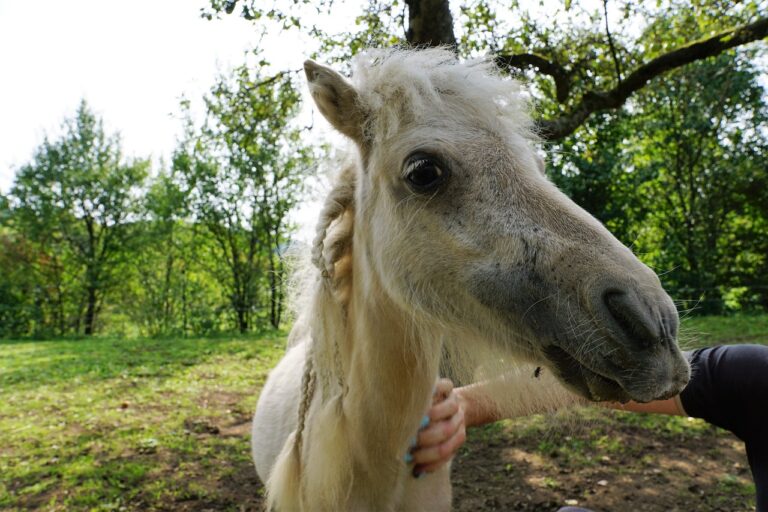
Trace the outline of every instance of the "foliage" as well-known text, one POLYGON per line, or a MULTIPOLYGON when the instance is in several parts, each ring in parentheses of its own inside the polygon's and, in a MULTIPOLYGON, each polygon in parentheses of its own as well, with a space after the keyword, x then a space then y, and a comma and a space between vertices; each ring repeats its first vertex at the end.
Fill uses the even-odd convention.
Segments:
POLYGON ((301 131, 290 123, 298 110, 300 96, 290 74, 284 73, 265 78, 243 66, 236 70, 231 78, 223 77, 215 84, 206 100, 207 113, 205 121, 196 133, 191 126, 187 139, 174 156, 174 171, 178 173, 187 192, 194 219, 206 232, 207 241, 199 247, 209 253, 210 271, 225 288, 239 332, 245 332, 252 327, 255 315, 265 318, 275 327, 280 325, 282 314, 284 270, 280 256, 287 246, 292 227, 287 216, 300 197, 304 178, 313 156, 310 148, 300 144, 301 131))
MULTIPOLYGON (((631 143, 634 147, 633 165, 648 169, 655 179, 646 182, 640 192, 650 199, 646 204, 647 214, 634 223, 643 225, 637 241, 639 251, 648 253, 650 263, 657 268, 676 269, 668 275, 669 284, 683 297, 695 302, 701 300, 701 309, 708 313, 721 309, 723 290, 740 285, 765 285, 766 203, 768 197, 760 184, 768 182, 765 159, 768 154, 768 141, 762 132, 768 124, 768 111, 763 101, 764 90, 757 83, 758 73, 743 56, 723 55, 717 59, 701 63, 686 73, 676 73, 661 84, 638 99, 644 115, 638 116, 631 143)), ((756 289, 758 300, 768 305, 768 290, 756 289)), ((744 305, 751 303, 753 297, 744 297, 744 305)))
POLYGON ((266 31, 271 24, 278 24, 282 30, 300 30, 311 33, 321 44, 321 51, 327 58, 344 60, 367 46, 390 46, 394 44, 454 46, 460 56, 491 55, 500 67, 514 73, 526 73, 540 102, 538 125, 543 139, 559 140, 573 132, 595 113, 617 109, 651 80, 667 72, 768 37, 768 20, 765 0, 751 0, 746 2, 683 0, 638 3, 625 0, 598 3, 551 0, 529 3, 476 0, 454 5, 448 0, 405 0, 403 4, 376 0, 343 3, 360 11, 352 30, 335 33, 324 29, 317 15, 333 12, 340 2, 319 2, 310 15, 306 0, 273 2, 268 9, 253 0, 210 0, 210 8, 203 11, 208 19, 238 10, 240 15, 266 31))
MULTIPOLYGON (((764 73, 764 46, 747 44, 767 37, 766 1, 731 2, 684 0, 639 3, 622 0, 591 2, 548 0, 530 4, 475 0, 459 4, 445 0, 410 0, 403 2, 345 2, 360 13, 354 27, 337 34, 322 29, 316 18, 301 17, 301 3, 276 2, 257 19, 245 15, 259 3, 244 0, 212 1, 210 13, 232 12, 237 6, 251 22, 278 21, 291 13, 299 22, 281 28, 308 30, 320 41, 320 53, 329 60, 345 62, 364 47, 454 41, 459 57, 491 55, 501 68, 528 82, 543 138, 553 140, 553 179, 661 273, 681 308, 709 312, 768 307, 767 229, 764 158, 767 139, 765 93, 757 78, 764 73), (453 7, 453 27, 438 27, 449 5, 453 7)), ((332 4, 317 4, 317 14, 331 11, 332 4)))
POLYGON ((84 334, 92 334, 96 328, 97 316, 107 293, 119 283, 119 277, 116 270, 133 238, 130 225, 137 211, 137 194, 146 176, 148 161, 124 162, 120 152, 118 138, 105 133, 102 124, 83 101, 73 118, 65 122, 63 135, 58 141, 45 140, 30 163, 18 170, 10 196, 11 213, 9 221, 16 233, 9 240, 21 254, 19 259, 27 264, 23 267, 37 275, 35 305, 35 330, 54 330, 63 335, 73 324, 77 332, 82 322, 84 334))
MULTIPOLYGON (((264 33, 302 31, 317 40, 317 57, 345 67, 350 56, 366 47, 418 43, 418 37, 454 38, 459 57, 491 54, 502 69, 528 82, 539 123, 566 127, 548 146, 551 178, 658 271, 682 310, 721 312, 768 308, 768 177, 765 165, 768 138, 766 94, 759 77, 765 74, 764 46, 745 44, 765 36, 765 2, 674 0, 640 4, 622 0, 598 3, 552 0, 529 4, 476 0, 452 4, 453 26, 444 27, 449 0, 364 1, 354 4, 359 11, 354 24, 337 34, 326 26, 340 2, 211 0, 201 14, 211 20, 227 14, 239 15, 264 33), (662 61, 664 69, 646 68, 662 61)), ((205 98, 205 118, 196 125, 185 100, 181 106, 186 129, 170 164, 151 170, 147 161, 123 159, 118 137, 105 133, 102 123, 83 102, 56 140, 45 140, 29 163, 19 169, 12 191, 0 199, 0 336, 94 334, 208 334, 235 329, 242 332, 283 322, 283 251, 292 241, 291 211, 300 200, 316 151, 304 142, 295 116, 301 107, 297 72, 276 70, 255 51, 257 66, 243 66, 218 79, 205 98)))
POLYGON ((217 331, 227 324, 223 311, 226 303, 221 287, 214 281, 206 270, 207 262, 203 260, 204 251, 200 247, 208 242, 198 234, 199 228, 190 222, 190 211, 188 194, 180 185, 179 178, 174 171, 161 170, 146 189, 143 205, 143 217, 138 234, 137 250, 133 251, 130 264, 124 267, 128 285, 121 289, 118 302, 128 314, 132 322, 140 327, 141 332, 156 336, 174 334, 205 334, 217 331))
POLYGON ((201 126, 195 127, 185 102, 181 107, 187 115, 186 134, 175 153, 170 168, 162 168, 148 179, 149 161, 123 161, 118 137, 106 135, 102 123, 83 102, 72 119, 66 120, 60 140, 45 140, 30 163, 19 169, 11 193, 0 202, 0 336, 31 335, 37 336, 104 333, 131 335, 205 334, 233 329, 245 332, 269 324, 277 328, 282 322, 284 295, 282 254, 291 241, 293 227, 289 215, 302 194, 306 173, 314 156, 312 147, 300 144, 301 131, 293 120, 301 98, 288 72, 265 78, 243 66, 217 81, 206 100, 206 116, 201 126))
MULTIPOLYGON (((39 321, 43 316, 40 301, 45 298, 33 275, 26 269, 36 258, 35 250, 30 243, 6 229, 0 231, 0 336, 21 332, 28 332, 33 329, 40 330, 39 321)), ((5 205, 5 212, 9 211, 5 205)))
POLYGON ((677 71, 642 92, 626 111, 613 115, 605 115, 590 121, 578 135, 566 139, 556 148, 552 177, 578 202, 601 219, 626 243, 632 245, 645 261, 662 274, 667 287, 685 309, 694 307, 700 312, 721 312, 726 306, 732 309, 765 305, 768 294, 766 287, 765 245, 768 241, 765 187, 768 176, 764 163, 768 142, 764 133, 768 116, 762 87, 758 83, 759 73, 746 54, 723 54, 716 59, 697 63, 684 72, 677 71))

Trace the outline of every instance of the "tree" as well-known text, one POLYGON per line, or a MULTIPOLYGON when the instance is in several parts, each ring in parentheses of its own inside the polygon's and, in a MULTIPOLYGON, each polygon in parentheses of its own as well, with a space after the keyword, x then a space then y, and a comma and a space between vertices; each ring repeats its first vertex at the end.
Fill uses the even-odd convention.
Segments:
POLYGON ((578 136, 568 137, 556 146, 552 176, 576 201, 603 220, 625 243, 632 244, 644 260, 662 273, 667 286, 686 308, 696 306, 700 312, 721 312, 729 295, 732 307, 755 305, 765 301, 765 250, 768 245, 765 186, 768 176, 764 162, 768 147, 765 130, 768 125, 768 111, 758 79, 759 73, 748 55, 729 52, 707 61, 698 62, 685 70, 677 70, 638 94, 627 110, 617 115, 598 117, 588 121, 578 136))
POLYGON ((768 142, 763 131, 768 124, 768 111, 763 101, 764 90, 757 83, 757 72, 742 55, 724 54, 715 59, 700 63, 685 73, 675 73, 661 84, 638 97, 638 105, 645 115, 637 116, 630 144, 634 145, 633 166, 647 168, 654 176, 641 191, 648 199, 644 224, 657 227, 656 234, 650 229, 643 230, 638 241, 640 248, 655 249, 650 254, 652 262, 661 268, 674 269, 668 279, 682 296, 694 302, 705 312, 719 312, 725 287, 734 285, 734 272, 737 261, 751 251, 753 263, 758 263, 766 255, 752 252, 743 241, 766 239, 766 231, 740 234, 741 244, 735 244, 735 230, 741 225, 759 222, 760 214, 754 187, 755 181, 764 183, 768 177, 764 162, 768 142))
MULTIPOLYGON (((306 0, 277 3, 282 9, 253 0, 211 0, 209 9, 202 12, 207 18, 238 11, 242 17, 260 23, 270 19, 285 28, 308 29, 326 42, 322 49, 355 52, 367 45, 386 45, 398 40, 414 46, 450 45, 463 55, 491 52, 500 67, 513 73, 536 72, 528 75, 536 89, 542 115, 537 121, 539 134, 546 140, 558 140, 572 133, 595 113, 621 108, 633 94, 645 88, 652 79, 670 71, 768 37, 767 5, 763 0, 743 2, 720 2, 696 0, 669 0, 662 2, 603 1, 599 8, 569 0, 540 2, 538 11, 514 1, 511 7, 491 0, 479 0, 460 6, 458 20, 453 19, 450 0, 405 0, 408 21, 406 30, 405 15, 397 2, 369 1, 362 7, 357 30, 343 34, 328 34, 316 25, 302 20, 301 9, 311 2, 306 0), (457 26, 464 30, 458 39, 454 32, 457 26)), ((333 9, 334 1, 315 2, 317 13, 333 9)))
POLYGON ((116 268, 131 237, 129 224, 136 209, 138 190, 142 186, 149 164, 142 160, 125 162, 121 155, 118 137, 106 135, 101 121, 82 100, 73 118, 64 121, 62 138, 53 141, 46 139, 36 151, 32 162, 20 168, 10 193, 11 211, 17 231, 36 243, 46 257, 42 263, 38 258, 37 271, 54 290, 60 332, 64 331, 65 286, 75 288, 74 293, 79 295, 76 318, 75 330, 79 330, 81 315, 85 335, 95 333, 98 314, 105 296, 117 282, 116 268), (67 276, 77 276, 75 284, 67 276))
POLYGON ((188 325, 187 283, 188 251, 191 245, 191 229, 187 226, 188 214, 187 199, 172 172, 162 170, 150 182, 143 195, 141 203, 141 219, 133 225, 137 238, 126 273, 131 279, 127 286, 121 287, 122 302, 134 321, 152 335, 176 333, 186 333, 188 325))
POLYGON ((292 226, 288 223, 288 214, 299 198, 305 173, 309 166, 311 152, 299 144, 300 131, 291 124, 298 108, 300 97, 288 72, 265 78, 243 66, 235 70, 231 78, 221 77, 206 98, 206 119, 198 131, 189 130, 189 135, 174 157, 174 167, 183 177, 188 190, 195 222, 201 225, 214 242, 205 246, 215 254, 208 260, 217 263, 210 269, 226 289, 238 330, 246 333, 253 325, 253 315, 267 302, 267 319, 276 328, 281 322, 283 293, 281 251, 286 246, 292 226))
MULTIPOLYGON (((0 233, 0 336, 16 335, 34 330, 40 331, 40 326, 45 324, 44 316, 39 305, 39 291, 33 275, 28 271, 28 267, 36 256, 34 247, 10 230, 2 229, 0 233)), ((0 200, 0 212, 4 208, 0 200)))

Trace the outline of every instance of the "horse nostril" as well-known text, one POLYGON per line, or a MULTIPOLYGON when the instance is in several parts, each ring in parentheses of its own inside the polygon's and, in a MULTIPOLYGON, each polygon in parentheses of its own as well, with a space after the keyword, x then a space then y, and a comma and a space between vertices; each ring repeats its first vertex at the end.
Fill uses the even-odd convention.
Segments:
POLYGON ((647 348, 654 345, 660 341, 660 337, 657 333, 657 329, 652 328, 654 324, 650 317, 642 308, 634 296, 622 291, 614 290, 608 290, 603 295, 603 302, 615 324, 623 335, 630 341, 641 348, 647 348))

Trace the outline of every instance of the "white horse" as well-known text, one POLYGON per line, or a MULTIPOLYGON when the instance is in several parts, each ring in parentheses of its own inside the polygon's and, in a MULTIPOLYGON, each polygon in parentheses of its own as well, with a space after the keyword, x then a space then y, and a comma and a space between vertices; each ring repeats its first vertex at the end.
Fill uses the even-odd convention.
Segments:
POLYGON ((520 414, 536 399, 556 406, 574 399, 557 386, 534 377, 533 367, 519 366, 518 360, 547 367, 565 385, 590 400, 650 400, 675 395, 686 385, 690 371, 676 344, 678 314, 655 274, 641 263, 598 222, 561 193, 542 173, 543 165, 533 149, 527 106, 515 81, 498 76, 489 62, 460 62, 444 48, 415 51, 374 51, 355 58, 352 83, 332 70, 309 61, 304 64, 312 96, 324 118, 354 143, 354 157, 341 169, 320 216, 312 257, 315 268, 304 288, 301 310, 289 340, 289 351, 270 376, 260 396, 253 423, 253 456, 259 476, 267 483, 268 507, 280 510, 345 511, 448 510, 451 498, 448 468, 416 480, 402 459, 427 407, 443 353, 457 375, 466 380, 503 375, 488 395, 505 414, 520 414))

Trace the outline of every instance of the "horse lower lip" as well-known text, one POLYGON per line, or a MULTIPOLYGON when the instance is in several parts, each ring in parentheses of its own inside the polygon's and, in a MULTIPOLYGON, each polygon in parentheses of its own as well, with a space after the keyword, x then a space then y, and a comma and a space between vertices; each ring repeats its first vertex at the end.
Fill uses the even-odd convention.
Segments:
POLYGON ((554 366, 561 380, 575 388, 585 397, 592 400, 612 400, 625 401, 629 399, 629 395, 618 382, 611 378, 603 375, 586 366, 560 347, 552 345, 545 349, 545 355, 554 366), (596 388, 602 388, 602 392, 608 395, 596 394, 596 388))

